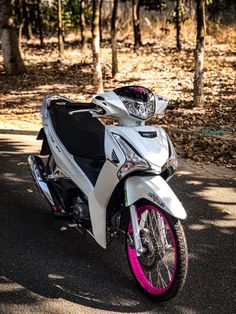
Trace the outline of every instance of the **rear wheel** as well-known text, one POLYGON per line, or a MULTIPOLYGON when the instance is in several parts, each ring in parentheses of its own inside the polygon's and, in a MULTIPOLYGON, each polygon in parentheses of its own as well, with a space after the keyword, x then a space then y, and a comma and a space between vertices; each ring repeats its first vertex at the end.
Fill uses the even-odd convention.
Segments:
POLYGON ((131 219, 127 225, 127 230, 126 251, 131 270, 138 285, 145 294, 150 298, 156 301, 166 301, 174 297, 180 291, 184 284, 186 278, 188 263, 188 256, 186 238, 181 223, 176 219, 154 205, 147 204, 136 208, 137 212, 140 229, 140 235, 143 247, 145 248, 145 252, 141 256, 137 256, 132 239, 133 237, 131 219))

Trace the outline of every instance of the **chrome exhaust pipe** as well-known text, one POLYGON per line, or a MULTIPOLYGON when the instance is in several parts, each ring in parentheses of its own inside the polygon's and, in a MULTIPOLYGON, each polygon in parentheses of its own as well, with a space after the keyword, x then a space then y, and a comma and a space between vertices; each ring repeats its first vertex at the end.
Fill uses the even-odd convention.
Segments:
POLYGON ((33 155, 29 155, 28 157, 28 161, 30 168, 31 173, 36 185, 41 193, 42 193, 49 202, 53 207, 53 209, 57 207, 54 201, 49 188, 47 184, 42 177, 41 171, 39 165, 40 160, 42 162, 39 157, 33 155))

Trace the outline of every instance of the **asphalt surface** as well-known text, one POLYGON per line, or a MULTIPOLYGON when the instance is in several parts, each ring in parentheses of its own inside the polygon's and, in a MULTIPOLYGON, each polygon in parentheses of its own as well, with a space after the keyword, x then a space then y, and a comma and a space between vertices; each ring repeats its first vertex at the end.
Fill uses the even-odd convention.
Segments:
POLYGON ((188 276, 184 288, 176 298, 166 303, 158 304, 150 301, 138 291, 129 270, 122 243, 114 242, 106 251, 99 247, 91 238, 83 236, 66 228, 66 223, 53 217, 46 202, 33 185, 26 163, 27 154, 38 151, 35 136, 7 134, 0 134, 0 172, 1 176, 0 185, 0 314, 27 313, 162 313, 235 313, 235 285, 236 265, 235 240, 236 196, 235 173, 216 167, 210 169, 184 162, 181 170, 172 181, 171 185, 187 210, 188 218, 183 222, 189 247, 189 267, 188 276))

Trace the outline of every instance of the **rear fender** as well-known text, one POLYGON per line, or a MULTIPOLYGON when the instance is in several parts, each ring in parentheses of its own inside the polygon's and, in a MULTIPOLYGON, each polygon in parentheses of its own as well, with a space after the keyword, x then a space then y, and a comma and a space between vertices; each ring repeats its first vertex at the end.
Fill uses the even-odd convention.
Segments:
POLYGON ((125 205, 129 206, 133 204, 139 200, 144 198, 160 207, 161 208, 172 216, 181 219, 185 219, 187 215, 184 208, 171 188, 161 176, 135 176, 128 178, 125 182, 125 205))
POLYGON ((51 152, 50 148, 48 144, 47 138, 44 131, 44 128, 41 128, 38 134, 37 139, 38 140, 43 140, 41 149, 40 154, 41 155, 43 156, 51 154, 51 152))

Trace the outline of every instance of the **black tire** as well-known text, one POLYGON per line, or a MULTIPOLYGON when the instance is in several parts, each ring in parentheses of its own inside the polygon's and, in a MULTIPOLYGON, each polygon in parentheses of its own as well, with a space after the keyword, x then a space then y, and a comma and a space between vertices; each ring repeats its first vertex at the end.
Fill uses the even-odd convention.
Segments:
MULTIPOLYGON (((155 205, 146 203, 146 204, 136 208, 140 223, 142 215, 146 215, 147 210, 149 216, 154 215, 158 215, 158 220, 163 221, 169 229, 166 228, 158 229, 159 235, 154 231, 153 227, 151 233, 148 227, 143 228, 144 232, 146 232, 148 239, 142 238, 143 246, 147 248, 148 244, 152 249, 147 249, 147 253, 142 257, 137 257, 132 240, 132 229, 131 220, 128 221, 126 230, 127 234, 126 241, 126 253, 131 271, 138 286, 145 295, 154 301, 162 302, 170 300, 178 294, 184 285, 186 278, 188 266, 188 253, 187 244, 183 228, 179 220, 171 216, 155 205), (168 285, 165 287, 158 274, 161 274, 161 267, 159 266, 161 262, 165 265, 163 269, 168 274, 169 280, 168 285), (171 252, 173 256, 173 274, 167 270, 166 264, 168 264, 162 260, 171 252), (173 241, 171 249, 168 243, 170 238, 173 241), (156 286, 153 282, 152 275, 157 281, 156 286), (165 235, 161 234, 162 230, 164 230, 165 235), (163 284, 163 288, 158 286, 160 281, 160 286, 163 284), (162 247, 159 246, 160 242, 162 242, 162 247), (155 232, 155 236, 150 234, 155 232), (166 251, 168 247, 169 253, 166 251), (162 254, 164 258, 160 258, 162 254), (166 242, 164 245, 162 241, 166 242), (152 266, 148 264, 153 263, 152 266), (168 234, 170 231, 170 237, 168 234)), ((149 220, 153 218, 145 218, 147 222, 149 220)), ((163 273, 160 277, 163 279, 163 273)))

